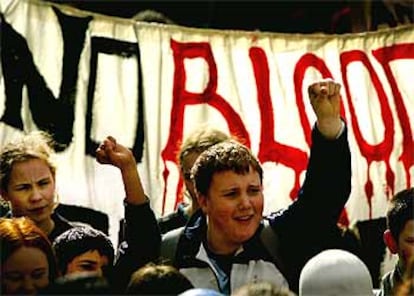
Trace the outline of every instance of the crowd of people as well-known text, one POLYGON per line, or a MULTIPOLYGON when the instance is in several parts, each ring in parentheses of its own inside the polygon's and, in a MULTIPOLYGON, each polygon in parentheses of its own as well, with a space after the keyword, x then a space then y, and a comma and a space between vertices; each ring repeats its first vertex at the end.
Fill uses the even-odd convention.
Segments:
POLYGON ((181 175, 186 189, 187 201, 179 206, 177 211, 165 217, 156 217, 150 205, 151 198, 144 193, 133 152, 110 136, 104 139, 95 153, 98 163, 114 166, 120 170, 125 191, 124 207, 125 211, 121 243, 115 248, 106 234, 82 222, 70 221, 55 211, 58 202, 56 190, 56 167, 54 163, 51 139, 45 132, 32 132, 2 147, 0 155, 0 196, 11 208, 0 219, 1 253, 1 293, 5 295, 28 294, 61 295, 103 294, 166 295, 363 295, 413 295, 414 235, 414 221, 413 210, 414 188, 405 189, 395 194, 386 213, 387 227, 383 239, 391 252, 398 255, 398 262, 393 270, 384 276, 380 289, 375 290, 370 273, 365 263, 338 238, 337 222, 351 192, 351 155, 348 143, 346 122, 340 117, 340 85, 333 80, 325 79, 308 85, 309 99, 316 116, 316 121, 312 131, 312 143, 306 175, 297 198, 285 209, 264 216, 263 171, 261 164, 248 147, 225 133, 212 129, 202 129, 189 136, 183 143, 178 156, 181 175))

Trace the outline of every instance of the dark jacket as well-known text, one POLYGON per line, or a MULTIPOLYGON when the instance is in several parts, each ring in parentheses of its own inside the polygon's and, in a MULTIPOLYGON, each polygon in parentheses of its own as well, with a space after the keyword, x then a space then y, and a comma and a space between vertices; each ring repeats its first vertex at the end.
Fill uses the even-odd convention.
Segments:
POLYGON ((70 229, 77 225, 76 222, 73 222, 69 221, 59 214, 55 212, 54 212, 51 217, 54 222, 54 228, 48 236, 51 242, 53 243, 54 239, 65 231, 70 229))
MULTIPOLYGON (((313 142, 305 181, 296 200, 286 209, 272 214, 267 217, 279 241, 277 248, 278 255, 282 260, 280 264, 275 263, 259 237, 264 226, 260 226, 255 234, 231 260, 231 274, 230 278, 231 290, 235 289, 242 284, 253 281, 268 280, 283 284, 286 278, 292 291, 297 291, 300 272, 306 261, 324 249, 332 247, 330 238, 338 220, 340 214, 349 196, 351 188, 351 161, 346 128, 338 139, 332 141, 326 140, 315 127, 311 135, 313 142)), ((177 268, 190 278, 195 287, 219 289, 217 272, 212 266, 203 243, 206 239, 206 218, 199 212, 191 217, 180 237, 174 262, 177 268)), ((148 243, 149 238, 153 244, 158 239, 160 234, 157 230, 157 222, 149 206, 135 209, 135 214, 129 217, 141 217, 140 231, 135 233, 135 239, 148 243), (145 222, 141 220, 144 215, 149 219, 145 222)), ((153 251, 159 251, 159 247, 153 245, 149 257, 158 257, 153 251)), ((142 258, 136 258, 139 264, 143 262, 142 258)))
MULTIPOLYGON (((54 227, 50 233, 49 233, 48 237, 51 243, 53 243, 54 239, 61 234, 67 230, 68 230, 76 225, 76 222, 73 222, 69 221, 59 214, 55 212, 51 214, 51 219, 52 219, 54 223, 54 227)), ((9 218, 13 217, 12 213, 10 210, 4 217, 9 218)))
POLYGON ((162 234, 166 233, 171 230, 185 226, 189 218, 185 212, 185 208, 190 205, 184 203, 180 203, 178 206, 177 210, 172 213, 169 214, 161 217, 157 220, 160 230, 162 234))
POLYGON ((379 293, 378 296, 389 296, 394 295, 394 289, 399 285, 402 283, 403 273, 400 266, 401 262, 398 262, 393 270, 390 271, 384 275, 381 281, 381 288, 379 293))
POLYGON ((161 236, 155 215, 150 206, 149 202, 141 205, 132 205, 124 202, 125 212, 125 223, 124 228, 125 234, 125 238, 119 245, 115 259, 113 277, 111 280, 115 293, 123 293, 128 285, 132 273, 147 263, 152 261, 156 261, 159 255, 161 240, 161 236))

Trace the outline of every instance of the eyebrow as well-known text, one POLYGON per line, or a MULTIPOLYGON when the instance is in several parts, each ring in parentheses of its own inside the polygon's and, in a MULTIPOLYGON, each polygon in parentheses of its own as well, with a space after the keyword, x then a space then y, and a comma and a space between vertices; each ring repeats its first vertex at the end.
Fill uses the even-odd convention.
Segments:
MULTIPOLYGON (((238 190, 240 189, 240 186, 238 185, 232 185, 232 186, 225 188, 219 190, 221 191, 238 190)), ((259 188, 263 186, 259 183, 260 184, 250 184, 247 186, 247 190, 248 189, 253 187, 254 188, 259 188)))
POLYGON ((37 180, 36 183, 43 182, 44 181, 48 181, 52 180, 52 177, 50 176, 46 176, 48 177, 44 177, 37 180))
MULTIPOLYGON (((36 183, 43 181, 50 180, 53 178, 50 176, 43 176, 40 178, 35 180, 35 184, 36 183)), ((25 182, 17 183, 17 182, 13 184, 11 183, 12 186, 16 186, 21 185, 31 184, 31 182, 29 182, 23 181, 25 182)))
POLYGON ((218 190, 222 192, 229 191, 240 190, 239 186, 233 186, 225 188, 218 190))

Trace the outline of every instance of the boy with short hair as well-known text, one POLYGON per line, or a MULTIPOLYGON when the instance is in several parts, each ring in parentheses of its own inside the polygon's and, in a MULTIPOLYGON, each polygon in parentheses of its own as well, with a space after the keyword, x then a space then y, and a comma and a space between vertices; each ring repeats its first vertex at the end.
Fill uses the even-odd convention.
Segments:
POLYGON ((169 232, 161 239, 159 227, 144 191, 132 151, 117 142, 112 136, 108 136, 97 149, 96 155, 98 163, 114 165, 120 169, 125 191, 125 215, 129 230, 127 237, 128 245, 117 261, 117 265, 123 276, 145 263, 159 259, 166 259, 189 278, 195 288, 208 288, 228 295, 246 283, 261 281, 269 281, 279 286, 288 286, 294 293, 298 286, 300 270, 310 256, 322 248, 316 245, 328 235, 324 230, 335 225, 351 191, 351 157, 347 137, 346 123, 340 118, 340 84, 329 78, 309 85, 308 92, 311 104, 317 116, 317 120, 312 132, 312 144, 306 177, 297 199, 285 210, 263 218, 264 197, 263 192, 263 171, 259 162, 248 147, 232 140, 219 143, 202 152, 191 169, 191 176, 201 210, 193 214, 183 230, 178 232, 169 232), (177 242, 176 247, 171 256, 166 256, 160 252, 172 242, 177 242), (262 234, 271 233, 270 242, 265 244, 261 239, 262 234), (172 236, 171 242, 165 238, 172 236))
POLYGON ((386 274, 382 279, 380 295, 393 295, 394 289, 400 284, 408 262, 414 255, 414 218, 413 211, 414 187, 412 188, 403 190, 397 193, 392 199, 387 214, 387 228, 384 234, 384 241, 390 251, 394 254, 398 254, 398 261, 394 269, 386 274))
POLYGON ((53 248, 56 254, 58 265, 61 275, 65 275, 77 273, 95 273, 100 276, 108 278, 113 265, 114 255, 113 245, 107 235, 100 231, 86 225, 72 228, 59 235, 53 242, 53 248))

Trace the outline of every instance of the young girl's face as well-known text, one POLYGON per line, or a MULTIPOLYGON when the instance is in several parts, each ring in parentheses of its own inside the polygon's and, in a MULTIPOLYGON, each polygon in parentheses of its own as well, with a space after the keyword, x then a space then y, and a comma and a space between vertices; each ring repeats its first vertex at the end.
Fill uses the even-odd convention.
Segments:
POLYGON ((29 160, 15 163, 12 168, 10 179, 6 192, 2 192, 3 197, 11 203, 12 210, 15 217, 23 216, 27 216, 30 218, 37 224, 49 219, 54 209, 55 179, 49 166, 43 159, 31 159, 29 160))
POLYGON ((1 266, 1 272, 2 292, 5 294, 33 295, 37 294, 39 290, 46 287, 49 283, 49 266, 46 254, 40 249, 33 247, 27 247, 23 246, 18 249, 12 254, 7 259, 1 266))

